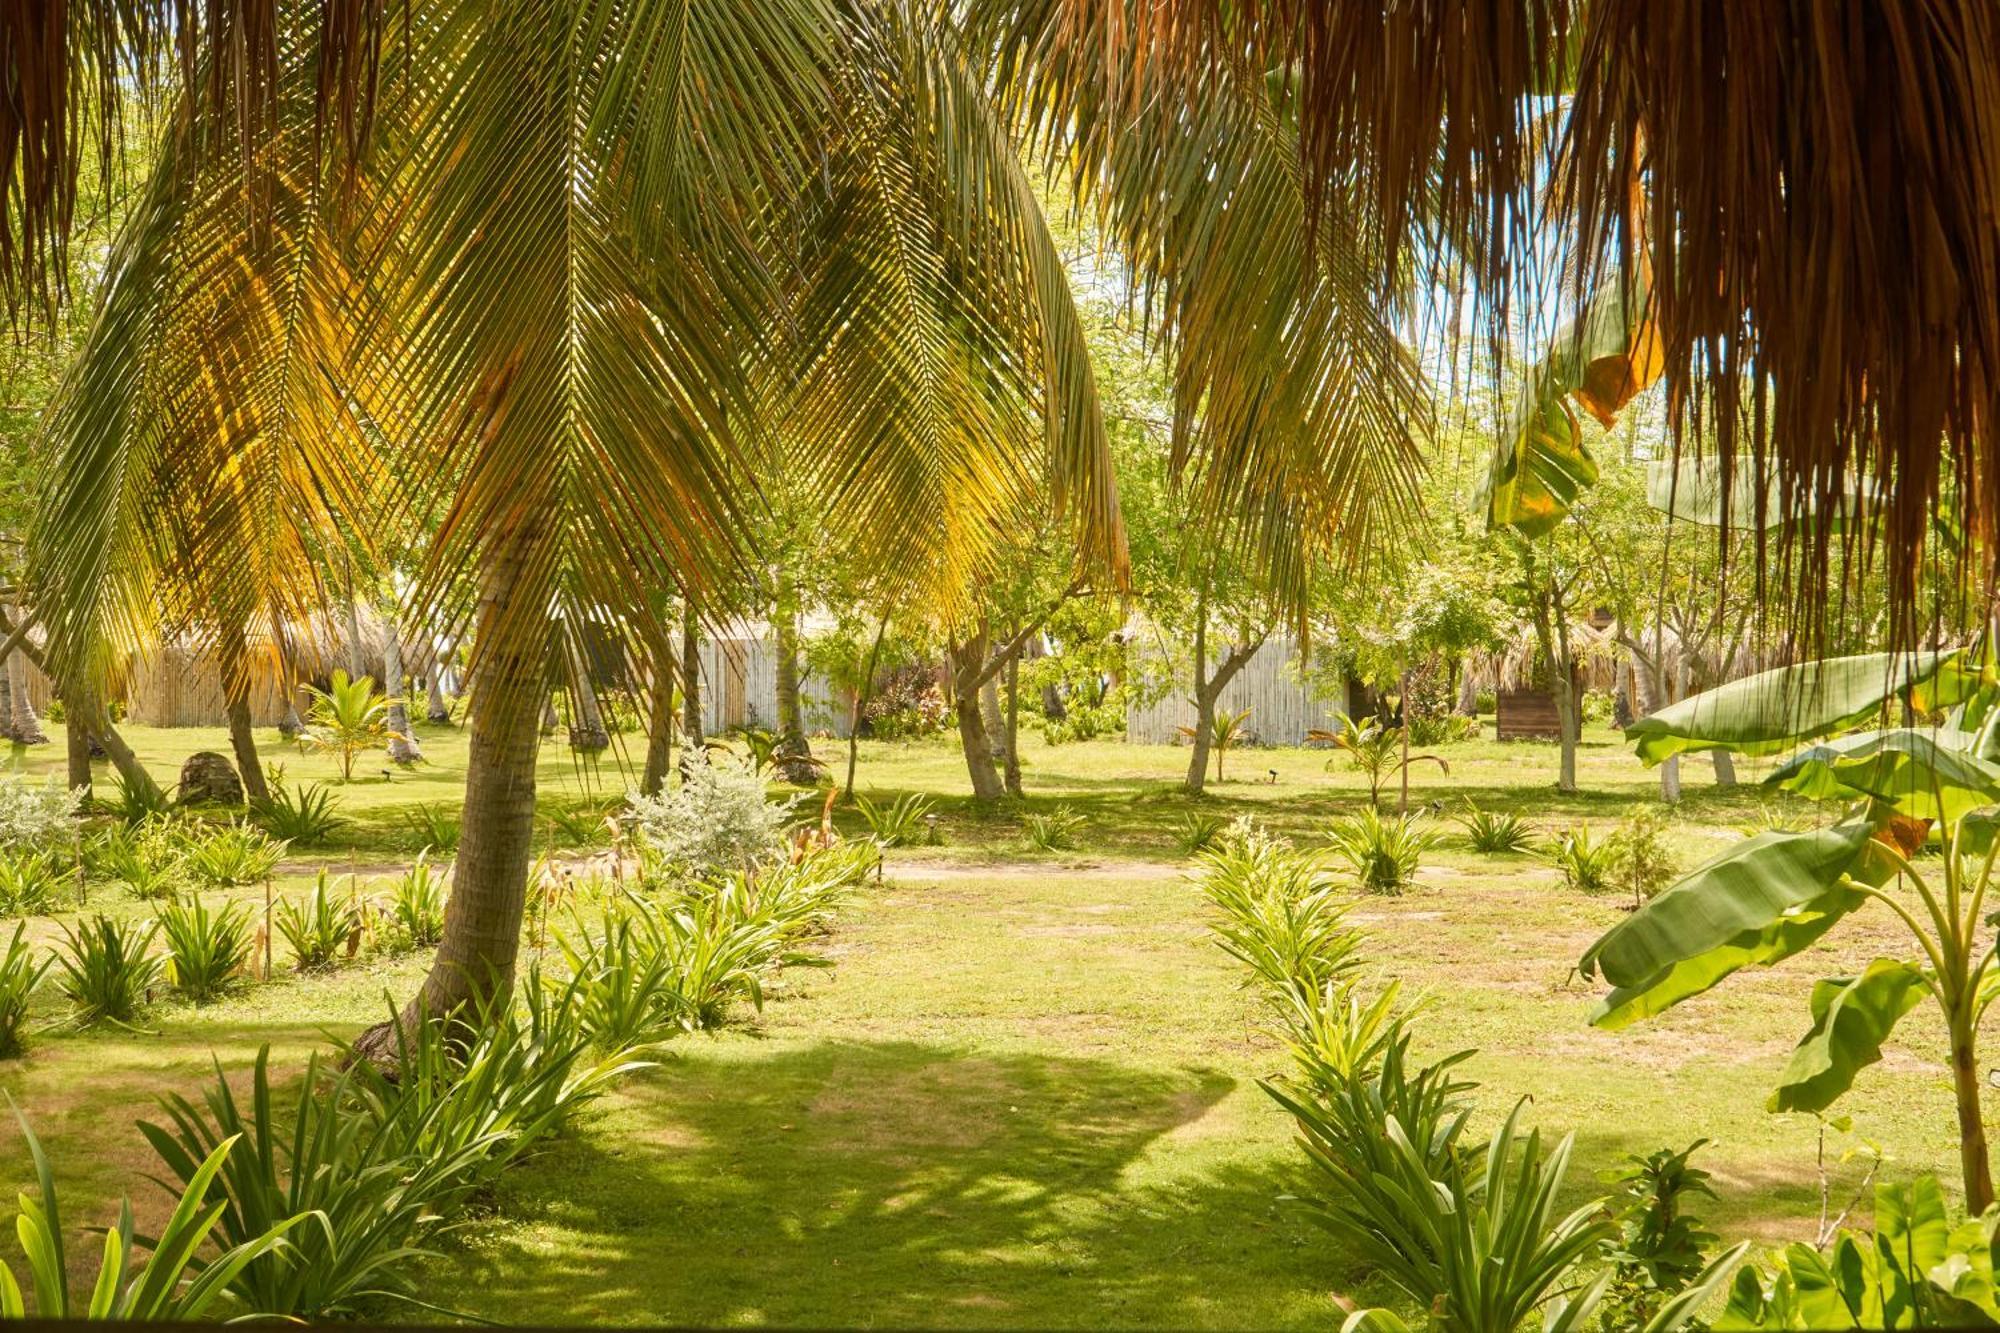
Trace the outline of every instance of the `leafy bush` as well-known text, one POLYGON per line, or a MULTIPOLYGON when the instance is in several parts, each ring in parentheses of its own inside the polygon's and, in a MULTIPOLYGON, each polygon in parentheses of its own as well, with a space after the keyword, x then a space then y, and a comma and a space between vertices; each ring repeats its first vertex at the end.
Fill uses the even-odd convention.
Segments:
POLYGON ((25 924, 18 924, 5 954, 0 956, 0 1059, 18 1057, 26 1047, 29 1008, 33 993, 56 961, 54 955, 46 955, 38 964, 25 937, 25 924))
POLYGON ((1655 806, 1636 806, 1605 843, 1609 885, 1631 895, 1635 906, 1640 906, 1670 885, 1679 873, 1678 861, 1666 841, 1668 819, 1664 811, 1655 806))
POLYGON ((70 881, 57 856, 51 852, 16 849, 0 854, 0 915, 20 917, 45 913, 54 907, 57 898, 70 881))
POLYGON ((1191 810, 1184 814, 1175 826, 1175 842, 1181 854, 1190 855, 1208 850, 1220 842, 1229 829, 1229 822, 1219 816, 1191 810))
POLYGON ((935 801, 928 796, 917 793, 907 793, 888 806, 879 805, 856 792, 855 803, 874 840, 884 848, 937 844, 941 841, 934 816, 935 801))
MULTIPOLYGON (((207 1254, 206 1247, 226 1211, 206 1206, 213 1184, 236 1144, 233 1138, 218 1143, 186 1173, 186 1188, 156 1236, 143 1243, 136 1234, 130 1200, 121 1201, 118 1223, 106 1231, 101 1266, 85 1300, 72 1293, 53 1169, 36 1135, 17 1111, 37 1176, 38 1198, 22 1194, 15 1229, 26 1255, 37 1320, 75 1319, 191 1323, 205 1320, 248 1265, 272 1254, 301 1217, 285 1217, 261 1233, 207 1254), (136 1255, 140 1247, 148 1252, 143 1262, 136 1255)), ((26 1314, 23 1292, 11 1269, 0 1265, 0 1318, 19 1320, 26 1314)))
POLYGON ((1356 887, 1367 893, 1398 896, 1412 887, 1423 855, 1438 843, 1438 834, 1423 828, 1408 814, 1385 820, 1372 806, 1349 818, 1337 821, 1332 832, 1330 846, 1335 856, 1346 862, 1356 887))
POLYGON ((1605 840, 1594 841, 1588 825, 1578 824, 1556 838, 1548 853, 1548 860, 1560 871, 1567 888, 1589 894, 1601 893, 1611 886, 1617 849, 1605 840))
POLYGON ((149 1000, 151 990, 159 980, 162 961, 149 950, 159 927, 155 922, 142 931, 99 915, 89 921, 63 927, 64 939, 58 952, 62 989, 72 1004, 74 1021, 81 1027, 106 1022, 124 1025, 135 1019, 149 1000))
POLYGON ((455 810, 446 806, 424 802, 408 813, 408 820, 422 848, 448 855, 456 850, 461 836, 462 826, 460 814, 455 810))
POLYGON ((314 887, 301 903, 289 899, 279 902, 275 915, 276 928, 292 950, 297 971, 309 971, 330 968, 344 950, 351 957, 358 944, 361 920, 351 895, 344 901, 333 892, 328 872, 322 869, 318 874, 314 887))
POLYGON ((1456 820, 1465 831, 1468 843, 1473 850, 1489 854, 1508 854, 1532 851, 1535 835, 1533 826, 1512 812, 1493 812, 1468 804, 1464 813, 1456 820))
POLYGON ((571 847, 585 847, 606 841, 606 820, 602 812, 593 809, 553 806, 541 812, 545 818, 550 846, 571 847))
POLYGON ((168 949, 167 976, 172 985, 199 1005, 219 997, 243 975, 250 960, 253 943, 246 908, 226 903, 219 912, 210 912, 197 895, 185 903, 170 905, 161 912, 159 922, 168 949))
POLYGON ((784 849, 783 828, 789 806, 768 802, 764 777, 747 764, 725 758, 705 756, 689 765, 678 785, 656 797, 628 795, 629 817, 643 845, 666 865, 694 873, 736 869, 776 859, 784 849))
POLYGON ((1622 1233, 1603 1254, 1612 1269, 1602 1317, 1607 1328, 1642 1327, 1698 1278, 1708 1263, 1707 1250, 1717 1239, 1689 1210, 1695 1196, 1716 1197, 1708 1184, 1710 1173, 1689 1164, 1691 1156, 1707 1142, 1701 1139, 1682 1150, 1660 1149, 1645 1157, 1628 1155, 1626 1168, 1608 1177, 1619 1189, 1616 1213, 1622 1233))
POLYGON ((274 840, 244 819, 206 830, 194 830, 184 834, 180 859, 187 875, 199 884, 222 888, 258 883, 270 877, 290 845, 282 840, 274 840))
POLYGON ((432 868, 427 851, 420 854, 408 871, 394 881, 390 891, 390 914, 402 941, 411 949, 435 948, 443 936, 446 890, 446 876, 432 868))
POLYGON ((273 836, 295 846, 315 846, 324 842, 347 821, 335 813, 337 799, 323 784, 305 783, 294 789, 279 781, 272 781, 269 800, 256 804, 252 812, 260 824, 273 836))
POLYGON ((40 783, 30 783, 23 774, 0 781, 0 847, 45 849, 57 844, 67 844, 74 835, 82 792, 66 789, 52 774, 40 783))
POLYGON ((1078 836, 1085 823, 1083 815, 1066 805, 1060 805, 1049 812, 1029 812, 1023 818, 1023 837, 1029 848, 1042 851, 1074 850, 1078 845, 1078 836))

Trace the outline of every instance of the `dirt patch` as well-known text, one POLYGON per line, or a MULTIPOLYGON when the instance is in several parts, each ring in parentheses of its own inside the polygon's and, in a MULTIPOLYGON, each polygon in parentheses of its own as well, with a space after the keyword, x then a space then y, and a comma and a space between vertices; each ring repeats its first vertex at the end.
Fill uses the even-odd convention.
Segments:
POLYGON ((1017 928, 1016 934, 1026 937, 1069 938, 1080 938, 1110 936, 1120 933, 1117 927, 1100 924, 1075 924, 1071 925, 1040 925, 1017 928))

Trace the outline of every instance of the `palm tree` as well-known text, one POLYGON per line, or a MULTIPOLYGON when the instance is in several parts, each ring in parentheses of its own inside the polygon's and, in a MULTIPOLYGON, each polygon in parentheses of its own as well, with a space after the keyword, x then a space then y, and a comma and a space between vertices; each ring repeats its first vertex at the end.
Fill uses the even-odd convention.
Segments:
POLYGON ((339 755, 343 782, 352 781, 355 756, 388 740, 392 734, 388 722, 390 707, 387 698, 375 692, 373 680, 366 676, 351 678, 344 670, 335 669, 327 689, 307 686, 311 701, 310 718, 314 743, 339 755))
POLYGON ((1115 571, 1123 558, 1109 458, 1064 273, 1008 134, 948 32, 902 4, 756 0, 666 14, 540 0, 501 6, 464 1, 423 7, 381 34, 408 82, 378 100, 373 152, 351 180, 317 170, 310 130, 322 79, 309 16, 282 9, 275 176, 245 181, 236 154, 209 152, 191 169, 170 140, 161 178, 121 244, 89 350, 51 423, 54 481, 42 505, 36 585, 67 671, 196 613, 149 599, 171 573, 299 587, 251 538, 275 535, 247 509, 275 496, 308 533, 365 532, 392 474, 409 506, 443 515, 412 601, 475 629, 471 751, 455 891, 437 961, 415 1005, 441 1013, 510 980, 518 945, 531 840, 539 710, 573 627, 605 615, 639 626, 652 614, 633 583, 680 577, 698 597, 738 569, 737 515, 757 501, 750 480, 762 466, 790 466, 850 525, 870 557, 948 602, 986 566, 990 517, 1040 489, 1072 515, 1086 557, 1115 571), (215 222, 244 189, 269 191, 264 241, 215 222), (284 357, 282 410, 230 377, 284 357), (303 269, 287 301, 266 296, 303 269))

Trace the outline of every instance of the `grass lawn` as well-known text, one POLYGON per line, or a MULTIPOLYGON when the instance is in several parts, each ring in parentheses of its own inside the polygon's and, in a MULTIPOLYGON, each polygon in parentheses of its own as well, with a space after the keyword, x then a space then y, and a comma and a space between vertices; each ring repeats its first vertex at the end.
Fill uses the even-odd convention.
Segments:
MULTIPOLYGON (((428 1263, 426 1299, 504 1322, 1066 1325, 1326 1325, 1336 1297, 1387 1298, 1279 1197, 1305 1183, 1285 1121, 1256 1084, 1280 1064, 1230 961, 1212 945, 1173 830, 1189 810, 1252 814, 1304 842, 1366 799, 1357 775, 1298 749, 1233 752, 1230 779, 1199 804, 1175 791, 1186 751, 1094 742, 1049 750, 1031 737, 1025 754, 1031 809, 1067 804, 1087 817, 1078 853, 1023 851, 1016 812, 974 813, 958 754, 940 744, 862 746, 859 787, 869 795, 921 790, 941 796, 945 845, 895 852, 830 940, 834 969, 791 973, 762 1013, 717 1036, 677 1042, 551 1150, 507 1178, 494 1207, 428 1263)), ((1817 1122, 1762 1110, 1785 1054, 1806 1026, 1810 982, 1908 948, 1874 906, 1808 957, 1747 976, 1635 1030, 1607 1035, 1584 1024, 1592 992, 1571 974, 1575 958, 1622 910, 1617 902, 1571 894, 1538 858, 1472 854, 1455 832, 1426 860, 1418 893, 1356 903, 1378 967, 1432 998, 1419 1032, 1432 1054, 1472 1045, 1489 1115, 1528 1095, 1536 1124, 1578 1134, 1570 1192, 1584 1198, 1625 1155, 1703 1138, 1720 1197, 1705 1212, 1725 1238, 1810 1239, 1821 1207, 1817 1122)), ((423 959, 367 955, 332 974, 260 985, 212 1007, 159 1006, 140 1032, 45 1036, 0 1078, 55 1155, 70 1225, 104 1222, 119 1191, 157 1221, 163 1194, 143 1181, 151 1154, 132 1126, 160 1091, 198 1088, 212 1059, 243 1070, 263 1042, 294 1067, 329 1033, 351 1035, 421 976, 423 959)), ((1452 772, 1416 769, 1413 800, 1509 807, 1550 831, 1581 820, 1606 827, 1657 786, 1607 730, 1589 738, 1576 798, 1553 792, 1554 747, 1473 742, 1444 748, 1452 772)), ((1886 1151, 1890 1176, 1932 1171, 1956 1181, 1956 1136, 1939 1026, 1923 1008, 1845 1101, 1855 1134, 1828 1138, 1837 1209, 1863 1168, 1839 1155, 1863 1135, 1886 1151)), ((319 863, 380 875, 407 863, 419 844, 407 813, 421 802, 456 803, 466 749, 456 732, 425 732, 426 768, 339 789, 349 826, 331 849, 289 862, 279 892, 299 892, 319 863)), ((1759 791, 1717 792, 1694 760, 1674 835, 1690 865, 1759 818, 1759 791)), ((599 804, 623 790, 617 764, 577 765, 557 742, 541 765, 545 807, 599 804)), ((162 776, 194 748, 228 749, 221 732, 128 729, 128 739, 162 776)), ((0 1186, 26 1181, 26 1158, 13 1127, 0 1128, 0 1186)), ((272 741, 291 779, 332 777, 331 759, 298 755, 272 741)), ((58 743, 16 756, 29 771, 61 770, 58 743)), ((92 902, 92 909, 143 915, 141 903, 92 902)))

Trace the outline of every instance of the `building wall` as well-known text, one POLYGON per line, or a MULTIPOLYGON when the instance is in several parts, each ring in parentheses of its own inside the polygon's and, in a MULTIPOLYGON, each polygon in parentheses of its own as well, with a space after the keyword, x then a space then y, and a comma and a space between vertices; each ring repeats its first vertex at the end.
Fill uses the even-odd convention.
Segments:
MULTIPOLYGON (((704 639, 701 645, 701 699, 704 733, 715 736, 737 726, 773 727, 776 717, 776 654, 769 640, 738 637, 721 639, 704 639)), ((844 695, 837 700, 825 681, 816 675, 806 678, 801 690, 801 706, 807 734, 829 733, 844 740, 849 731, 850 705, 844 695)))
MULTIPOLYGON (((1324 697, 1309 689, 1293 666, 1297 656, 1295 642, 1288 636, 1273 635, 1224 689, 1217 707, 1233 711, 1252 709, 1245 726, 1257 743, 1276 745, 1301 745, 1310 730, 1335 727, 1344 701, 1337 696, 1324 697)), ((1149 705, 1127 705, 1127 740, 1139 744, 1175 744, 1183 741, 1177 728, 1195 723, 1191 670, 1179 673, 1168 692, 1149 705)), ((1150 667, 1153 672, 1165 671, 1164 658, 1151 658, 1150 667)))

